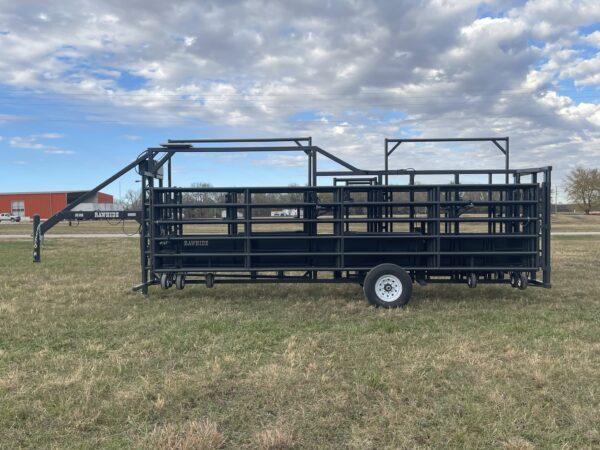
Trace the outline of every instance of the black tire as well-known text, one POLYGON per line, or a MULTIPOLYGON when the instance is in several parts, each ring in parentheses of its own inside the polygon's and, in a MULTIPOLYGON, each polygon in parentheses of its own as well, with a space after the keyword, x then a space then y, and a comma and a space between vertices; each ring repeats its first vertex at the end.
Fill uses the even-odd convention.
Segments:
POLYGON ((10 218, 11 223, 12 222, 15 222, 15 218, 10 218))
POLYGON ((175 285, 176 289, 181 290, 185 288, 185 284, 186 280, 185 279, 185 275, 181 274, 177 274, 175 280, 175 285))
POLYGON ((517 278, 516 285, 518 289, 523 290, 527 289, 528 285, 528 279, 526 273, 521 273, 517 278))
POLYGON ((412 292, 412 281, 408 273, 395 264, 382 264, 375 267, 369 271, 364 281, 364 293, 370 303, 378 307, 391 308, 396 308, 406 305, 410 300, 412 292))
POLYGON ((171 287, 172 285, 172 279, 171 275, 166 273, 162 273, 160 277, 160 284, 161 288, 165 290, 171 287))
POLYGON ((510 281, 511 287, 516 288, 517 286, 518 274, 513 272, 510 276, 510 281))
POLYGON ((212 273, 207 273, 205 277, 205 281, 207 289, 208 288, 213 288, 214 286, 214 274, 212 273))
POLYGON ((478 279, 477 274, 473 273, 470 273, 467 278, 467 283, 469 288, 476 288, 478 283, 478 279))

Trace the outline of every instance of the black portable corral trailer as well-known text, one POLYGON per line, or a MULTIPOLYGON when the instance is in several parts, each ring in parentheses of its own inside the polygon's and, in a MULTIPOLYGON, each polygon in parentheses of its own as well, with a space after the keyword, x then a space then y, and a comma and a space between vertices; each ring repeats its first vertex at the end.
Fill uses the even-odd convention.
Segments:
MULTIPOLYGON (((508 168, 508 138, 444 139, 398 139, 385 141, 384 170, 359 169, 312 144, 311 138, 284 139, 190 140, 172 140, 160 147, 148 149, 124 171, 137 167, 141 176, 143 206, 140 219, 141 283, 133 288, 147 294, 150 285, 183 289, 186 284, 253 283, 291 282, 296 283, 361 283, 369 301, 378 306, 393 307, 404 305, 409 301, 413 283, 465 283, 471 288, 480 283, 505 283, 524 290, 528 285, 551 287, 550 242, 551 167, 517 170, 508 168), (308 184, 302 187, 173 187, 170 161, 177 152, 259 152, 301 151, 307 155, 308 184), (491 141, 506 155, 506 168, 501 170, 389 170, 389 158, 402 142, 426 142, 431 141, 491 141), (344 170, 319 171, 316 166, 319 156, 343 166, 344 170), (333 179, 333 186, 319 186, 318 177, 333 179), (390 177, 406 180, 404 184, 390 184, 390 177)), ((34 232, 35 242, 34 261, 40 258, 40 238, 47 229, 45 222, 34 232)), ((121 171, 94 189, 100 189, 122 175, 121 171)))

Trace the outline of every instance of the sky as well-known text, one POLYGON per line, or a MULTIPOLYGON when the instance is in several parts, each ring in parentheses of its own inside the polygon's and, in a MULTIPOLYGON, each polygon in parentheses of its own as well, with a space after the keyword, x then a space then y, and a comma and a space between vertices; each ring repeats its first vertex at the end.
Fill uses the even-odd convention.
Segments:
MULTIPOLYGON (((600 167, 600 0, 477 1, 463 0, 241 1, 63 0, 59 2, 0 0, 0 192, 90 189, 136 158, 146 148, 173 139, 204 138, 313 136, 313 143, 363 168, 382 169, 384 138, 510 136, 511 168, 554 166, 553 179, 560 188, 568 171, 577 166, 600 167)), ((223 186, 304 184, 306 180, 306 158, 295 154, 179 155, 173 160, 175 185, 184 186, 198 181, 223 186)), ((503 155, 491 144, 403 146, 391 157, 390 168, 503 168, 503 155)), ((117 196, 137 186, 133 172, 105 190, 117 196)))

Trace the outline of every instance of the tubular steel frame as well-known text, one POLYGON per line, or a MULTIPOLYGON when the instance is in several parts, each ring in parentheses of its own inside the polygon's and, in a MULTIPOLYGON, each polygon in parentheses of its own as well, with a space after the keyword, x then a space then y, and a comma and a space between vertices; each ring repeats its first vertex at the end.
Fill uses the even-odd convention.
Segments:
MULTIPOLYGON (((369 269, 383 262, 395 263, 407 271, 414 281, 434 283, 463 283, 469 274, 477 274, 481 283, 508 283, 512 273, 525 273, 531 285, 551 287, 550 223, 551 167, 518 170, 509 168, 509 138, 385 139, 384 170, 360 169, 313 144, 310 137, 264 139, 198 139, 170 140, 159 147, 148 148, 137 159, 88 193, 92 195, 134 168, 141 175, 140 249, 141 283, 133 288, 147 295, 149 286, 159 283, 160 274, 185 274, 191 284, 257 282, 361 282, 369 269), (182 188, 172 186, 172 157, 178 153, 283 152, 300 151, 307 155, 307 187, 236 187, 182 188), (505 154, 505 169, 487 170, 433 170, 389 169, 389 156, 404 142, 478 142, 490 141, 505 154), (297 214, 289 218, 256 216, 255 211, 269 208, 289 208, 297 214), (188 218, 186 211, 208 209, 225 211, 223 218, 188 218), (185 202, 186 194, 220 194, 218 202, 185 202), (345 170, 318 171, 317 160, 319 155, 342 166, 345 170), (451 183, 419 184, 419 177, 432 175, 452 177, 451 183), (252 199, 257 195, 288 197, 294 201, 257 202, 252 199), (259 231, 262 225, 296 226, 296 231, 259 231), (461 183, 461 176, 485 175, 487 183, 461 183), (409 176, 407 185, 389 185, 391 175, 409 176), (197 233, 199 227, 225 227, 223 234, 197 233), (318 177, 333 177, 333 186, 318 186, 318 177), (471 228, 477 224, 486 228, 475 233, 471 228), (494 183, 494 175, 504 177, 503 183, 494 183), (464 214, 475 209, 481 212, 476 216, 464 214), (543 279, 536 278, 541 270, 543 279)), ((43 223, 34 223, 34 261, 40 261, 42 235, 58 222, 67 218, 80 199, 43 223)))

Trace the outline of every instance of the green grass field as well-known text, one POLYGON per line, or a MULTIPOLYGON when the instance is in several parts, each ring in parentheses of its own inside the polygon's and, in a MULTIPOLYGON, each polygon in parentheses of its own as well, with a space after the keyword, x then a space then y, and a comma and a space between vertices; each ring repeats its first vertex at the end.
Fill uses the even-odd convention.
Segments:
POLYGON ((42 264, 33 265, 29 241, 0 241, 0 448, 280 448, 388 449, 405 448, 600 448, 600 278, 598 274, 599 237, 554 239, 554 287, 550 290, 531 288, 524 292, 505 286, 481 286, 473 291, 464 286, 415 286, 411 304, 403 310, 383 310, 368 306, 358 286, 300 285, 219 286, 212 290, 193 285, 183 291, 152 289, 149 299, 129 291, 137 281, 138 253, 137 240, 46 240, 42 264))

